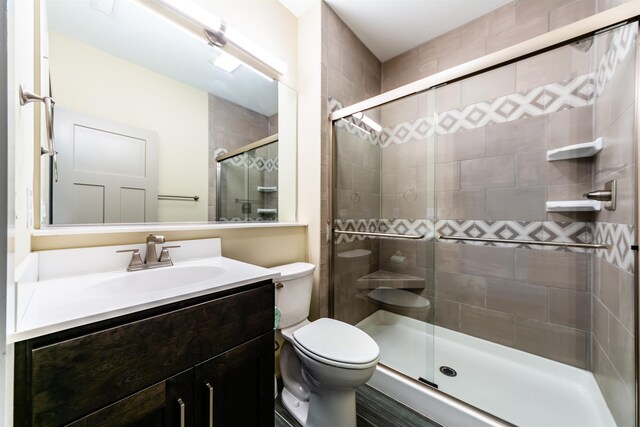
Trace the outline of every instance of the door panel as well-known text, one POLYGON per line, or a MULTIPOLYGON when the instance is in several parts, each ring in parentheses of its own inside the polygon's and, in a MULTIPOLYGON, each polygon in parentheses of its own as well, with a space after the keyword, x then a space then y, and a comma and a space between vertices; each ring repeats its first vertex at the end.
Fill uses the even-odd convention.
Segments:
POLYGON ((56 111, 55 129, 58 158, 58 181, 54 182, 52 200, 53 209, 52 224, 62 224, 141 222, 157 221, 158 172, 158 146, 157 135, 152 132, 82 114, 59 107, 56 111), (98 187, 103 188, 102 215, 99 214, 98 187), (75 198, 90 192, 91 199, 86 200, 75 198))

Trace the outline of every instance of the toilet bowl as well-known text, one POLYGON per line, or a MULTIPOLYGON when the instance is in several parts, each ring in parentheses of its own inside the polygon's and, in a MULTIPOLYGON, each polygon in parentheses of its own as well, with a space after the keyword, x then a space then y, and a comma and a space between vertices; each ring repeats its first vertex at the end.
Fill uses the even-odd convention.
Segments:
POLYGON ((296 263, 273 268, 282 275, 276 286, 276 304, 282 313, 279 333, 284 339, 280 357, 280 368, 284 386, 282 397, 283 404, 301 425, 308 427, 356 427, 355 390, 371 378, 379 359, 379 348, 373 339, 356 327, 334 319, 324 318, 311 322, 307 319, 311 294, 313 265, 304 263, 296 263))

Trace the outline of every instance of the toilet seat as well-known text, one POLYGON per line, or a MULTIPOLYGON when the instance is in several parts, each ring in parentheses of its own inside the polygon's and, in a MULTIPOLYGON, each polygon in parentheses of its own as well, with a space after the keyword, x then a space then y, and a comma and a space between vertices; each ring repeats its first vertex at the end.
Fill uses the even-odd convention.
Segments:
POLYGON ((377 344, 369 335, 352 325, 331 318, 322 318, 296 329, 293 333, 293 345, 304 354, 311 358, 328 365, 350 369, 366 369, 377 364, 379 357, 379 348, 377 344))

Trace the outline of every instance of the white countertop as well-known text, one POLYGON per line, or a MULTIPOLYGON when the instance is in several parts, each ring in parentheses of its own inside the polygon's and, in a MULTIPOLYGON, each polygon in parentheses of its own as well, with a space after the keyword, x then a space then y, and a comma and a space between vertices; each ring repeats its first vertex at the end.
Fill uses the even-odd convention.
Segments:
POLYGON ((18 279, 16 290, 15 331, 8 331, 7 341, 11 343, 100 321, 179 301, 278 277, 279 273, 260 267, 223 257, 220 253, 220 238, 166 243, 171 245, 180 244, 181 248, 171 249, 174 266, 136 272, 126 272, 131 253, 115 254, 115 250, 139 248, 145 245, 129 245, 110 247, 45 251, 34 254, 18 279), (195 268, 205 272, 212 271, 216 273, 211 277, 186 285, 138 291, 132 286, 130 293, 127 286, 142 276, 133 276, 147 273, 180 275, 180 272, 195 268), (103 283, 118 283, 118 288, 110 288, 103 283))

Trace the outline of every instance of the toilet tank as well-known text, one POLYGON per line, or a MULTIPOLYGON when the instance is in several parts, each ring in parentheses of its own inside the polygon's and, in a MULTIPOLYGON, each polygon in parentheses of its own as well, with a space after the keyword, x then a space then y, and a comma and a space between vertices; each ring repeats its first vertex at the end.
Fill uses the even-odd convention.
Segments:
POLYGON ((312 290, 314 266, 313 264, 299 262, 275 267, 270 269, 280 273, 281 277, 274 280, 276 284, 275 297, 275 303, 281 312, 280 328, 285 328, 305 320, 309 314, 310 302, 312 290))

